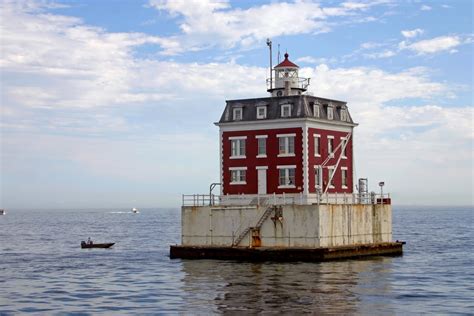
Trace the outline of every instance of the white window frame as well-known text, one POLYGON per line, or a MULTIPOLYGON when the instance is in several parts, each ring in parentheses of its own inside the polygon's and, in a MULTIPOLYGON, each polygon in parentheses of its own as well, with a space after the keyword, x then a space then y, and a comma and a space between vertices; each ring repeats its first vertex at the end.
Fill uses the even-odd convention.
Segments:
POLYGON ((268 135, 259 135, 255 136, 257 140, 257 158, 266 158, 267 156, 267 141, 268 135), (262 138, 265 142, 265 154, 260 154, 260 140, 262 140, 262 138))
POLYGON ((243 108, 241 107, 237 107, 233 108, 233 120, 236 121, 241 121, 243 118, 243 108))
POLYGON ((329 135, 328 137, 327 135, 327 144, 328 154, 332 159, 334 156, 334 136, 329 135))
POLYGON ((246 173, 247 167, 229 167, 229 170, 231 174, 230 177, 230 185, 243 185, 247 184, 246 179, 246 173), (234 177, 233 176, 234 171, 237 175, 238 181, 233 181, 234 177))
POLYGON ((246 158, 246 142, 247 136, 236 136, 232 137, 228 137, 231 143, 231 148, 230 159, 242 159, 246 158), (234 147, 234 142, 239 144, 240 145, 234 147), (236 148, 236 152, 234 152, 233 148, 236 148), (241 142, 243 142, 243 146, 241 146, 241 142), (241 148, 243 148, 243 152, 242 154, 241 148))
POLYGON ((341 110, 341 121, 345 121, 343 122, 347 121, 347 110, 343 108, 341 110))
POLYGON ((319 134, 315 134, 313 135, 314 145, 314 157, 321 157, 320 150, 321 150, 320 146, 321 144, 321 135, 319 134))
POLYGON ((281 116, 282 118, 291 117, 291 104, 285 104, 281 105, 281 116), (288 115, 285 115, 285 110, 289 111, 288 112, 288 115))
POLYGON ((267 107, 265 106, 257 106, 257 116, 256 114, 257 119, 266 119, 267 115, 267 107), (263 109, 263 115, 260 115, 260 110, 263 109))
POLYGON ((295 141, 296 135, 295 133, 293 134, 277 134, 278 142, 278 153, 277 157, 295 157, 295 141), (283 137, 284 141, 284 152, 280 153, 280 142, 283 137), (293 152, 290 152, 290 142, 289 138, 293 138, 293 152))
POLYGON ((348 180, 348 167, 341 167, 341 181, 342 189, 346 189, 349 187, 347 186, 348 180), (344 183, 345 181, 345 185, 344 183))
POLYGON ((331 177, 331 173, 334 173, 335 169, 335 167, 333 166, 329 166, 327 167, 328 169, 328 185, 330 189, 334 189, 335 187, 333 183, 334 177, 330 182, 331 177))
POLYGON ((327 119, 329 120, 333 120, 334 118, 334 107, 332 105, 328 105, 327 108, 327 119))
POLYGON ((295 179, 296 181, 296 165, 279 165, 277 166, 278 172, 278 187, 279 189, 283 189, 296 188, 295 179), (283 170, 284 174, 285 182, 286 184, 280 184, 280 170, 283 170), (287 184, 291 181, 290 176, 290 169, 294 171, 293 180, 293 184, 287 184))
POLYGON ((315 184, 315 188, 317 189, 321 189, 322 191, 322 184, 319 180, 321 179, 322 181, 322 176, 320 177, 318 173, 318 171, 322 171, 322 168, 318 168, 321 166, 319 165, 315 165, 314 168, 315 184))
POLYGON ((320 104, 316 103, 314 103, 313 106, 313 116, 319 118, 320 116, 320 104))
POLYGON ((347 142, 347 138, 345 137, 340 137, 340 140, 342 144, 341 145, 341 159, 347 159, 346 152, 348 144, 344 144, 347 142), (345 143, 342 143, 343 142, 345 143))

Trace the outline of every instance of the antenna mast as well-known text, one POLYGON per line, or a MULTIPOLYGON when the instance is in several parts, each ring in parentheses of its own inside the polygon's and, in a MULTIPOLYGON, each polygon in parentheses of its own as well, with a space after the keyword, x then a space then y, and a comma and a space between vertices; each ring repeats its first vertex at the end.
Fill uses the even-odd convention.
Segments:
POLYGON ((277 54, 278 58, 276 59, 278 59, 278 63, 280 63, 280 44, 278 44, 278 56, 277 54))
POLYGON ((269 48, 270 56, 270 89, 272 89, 272 42, 268 37, 266 43, 269 48))

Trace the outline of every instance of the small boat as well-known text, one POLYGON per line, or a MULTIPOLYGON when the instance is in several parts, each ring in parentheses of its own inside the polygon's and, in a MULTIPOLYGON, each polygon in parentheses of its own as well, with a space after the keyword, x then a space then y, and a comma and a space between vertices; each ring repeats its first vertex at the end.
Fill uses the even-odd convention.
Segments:
POLYGON ((0 209, 0 215, 6 215, 6 211, 4 209, 0 209))
POLYGON ((112 247, 115 243, 88 243, 84 241, 81 241, 81 247, 82 249, 91 248, 108 248, 112 247))
POLYGON ((134 208, 131 209, 131 212, 134 213, 139 213, 139 210, 138 209, 134 207, 134 208))

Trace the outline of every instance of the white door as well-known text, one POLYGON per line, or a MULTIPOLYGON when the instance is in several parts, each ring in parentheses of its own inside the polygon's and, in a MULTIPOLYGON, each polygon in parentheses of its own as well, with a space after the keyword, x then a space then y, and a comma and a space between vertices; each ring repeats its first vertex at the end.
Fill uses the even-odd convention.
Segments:
POLYGON ((267 170, 265 169, 258 169, 258 194, 267 194, 267 175, 266 177, 267 170))

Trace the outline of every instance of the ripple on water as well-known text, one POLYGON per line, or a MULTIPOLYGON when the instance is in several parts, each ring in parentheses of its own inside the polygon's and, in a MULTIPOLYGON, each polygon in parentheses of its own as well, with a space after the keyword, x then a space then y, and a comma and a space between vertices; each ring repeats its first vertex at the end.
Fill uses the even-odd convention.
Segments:
POLYGON ((471 313, 474 308, 472 301, 474 278, 471 271, 474 260, 473 254, 472 209, 396 209, 393 215, 394 239, 407 240, 404 257, 376 257, 369 259, 319 263, 250 263, 230 261, 192 260, 169 260, 168 245, 180 243, 180 210, 142 210, 138 216, 128 216, 128 210, 109 210, 74 211, 27 211, 9 212, 8 225, 0 221, 0 240, 9 240, 8 246, 0 244, 0 310, 2 314, 122 314, 186 313, 201 314, 233 312, 237 313, 334 314, 357 314, 378 315, 436 313, 471 313), (90 236, 95 240, 114 241, 118 243, 111 249, 83 251, 78 244, 90 236))

